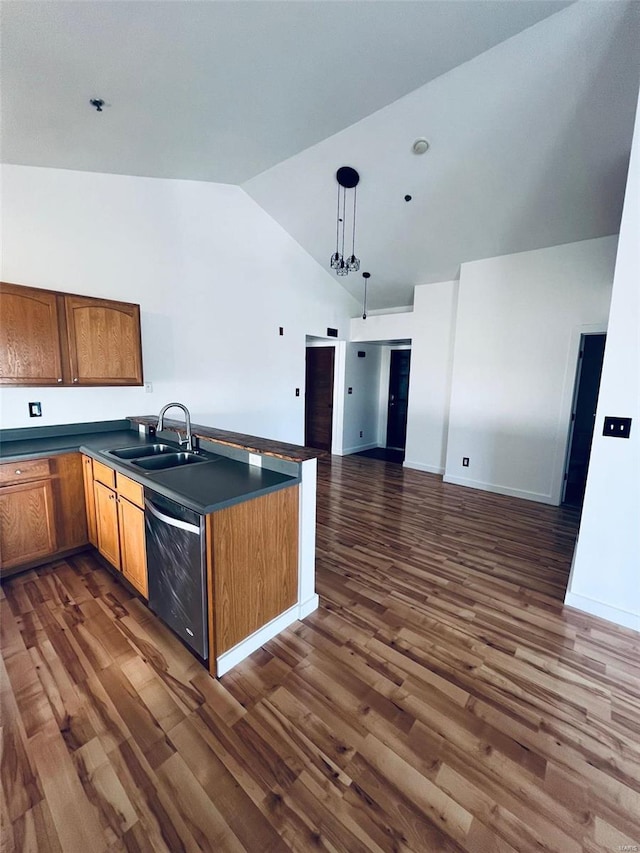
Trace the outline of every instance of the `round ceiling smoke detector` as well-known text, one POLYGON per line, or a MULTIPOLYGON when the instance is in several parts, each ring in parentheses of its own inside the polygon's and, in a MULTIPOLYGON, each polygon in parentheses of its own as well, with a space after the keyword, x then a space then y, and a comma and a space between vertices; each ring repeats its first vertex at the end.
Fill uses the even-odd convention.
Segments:
POLYGON ((412 146, 412 150, 414 154, 421 155, 427 152, 430 146, 428 140, 425 138, 419 138, 414 141, 412 146))

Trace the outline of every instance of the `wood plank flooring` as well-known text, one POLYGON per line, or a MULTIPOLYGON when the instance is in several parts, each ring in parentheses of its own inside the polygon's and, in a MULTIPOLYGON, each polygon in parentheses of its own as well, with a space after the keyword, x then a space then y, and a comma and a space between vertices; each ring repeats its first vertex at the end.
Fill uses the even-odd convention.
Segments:
POLYGON ((2 780, 3 851, 313 851, 469 851, 473 852, 638 850, 640 843, 640 635, 561 606, 578 522, 574 512, 442 484, 438 477, 363 458, 323 460, 319 467, 318 566, 319 611, 286 631, 218 681, 212 679, 165 627, 86 553, 12 578, 2 587, 2 780))

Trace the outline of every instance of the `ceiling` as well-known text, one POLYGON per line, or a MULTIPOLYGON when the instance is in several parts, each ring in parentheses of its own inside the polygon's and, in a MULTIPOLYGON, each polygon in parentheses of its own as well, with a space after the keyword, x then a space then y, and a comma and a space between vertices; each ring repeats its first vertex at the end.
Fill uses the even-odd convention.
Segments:
MULTIPOLYGON (((2 161, 16 164, 239 184, 325 267, 335 245, 336 168, 352 164, 361 174, 356 251, 371 274, 368 306, 372 309, 411 304, 414 285, 455 277, 462 261, 615 233, 618 229, 638 86, 639 3, 549 2, 545 0, 400 0, 176 2, 2 1, 2 161), (416 136, 427 136, 432 147, 422 158, 410 152, 416 136), (100 114, 88 104, 91 97, 103 98, 107 104, 100 114)), ((353 273, 340 282, 360 300, 363 278, 353 273)))

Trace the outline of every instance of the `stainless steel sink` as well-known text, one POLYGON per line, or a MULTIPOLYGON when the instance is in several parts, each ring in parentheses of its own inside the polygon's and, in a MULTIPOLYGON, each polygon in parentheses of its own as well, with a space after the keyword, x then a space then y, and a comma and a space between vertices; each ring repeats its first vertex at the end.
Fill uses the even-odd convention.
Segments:
POLYGON ((157 444, 143 445, 107 451, 107 453, 121 459, 130 460, 159 455, 162 454, 172 454, 176 452, 176 447, 159 443, 157 444))
POLYGON ((200 455, 195 453, 185 452, 171 452, 145 458, 140 458, 132 460, 132 464, 140 468, 150 471, 154 471, 161 470, 193 464, 214 461, 215 457, 213 458, 200 455))

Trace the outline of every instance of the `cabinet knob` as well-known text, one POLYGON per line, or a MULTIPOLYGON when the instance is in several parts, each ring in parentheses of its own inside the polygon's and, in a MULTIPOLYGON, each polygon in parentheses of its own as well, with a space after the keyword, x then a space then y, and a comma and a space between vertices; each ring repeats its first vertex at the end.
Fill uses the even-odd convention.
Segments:
POLYGON ((60 383, 63 381, 61 377, 59 377, 58 379, 57 377, 57 382, 60 383))
POLYGON ((16 469, 15 472, 16 475, 19 475, 23 472, 19 469, 16 469))
POLYGON ((76 383, 78 382, 78 378, 73 378, 73 382, 76 383))

